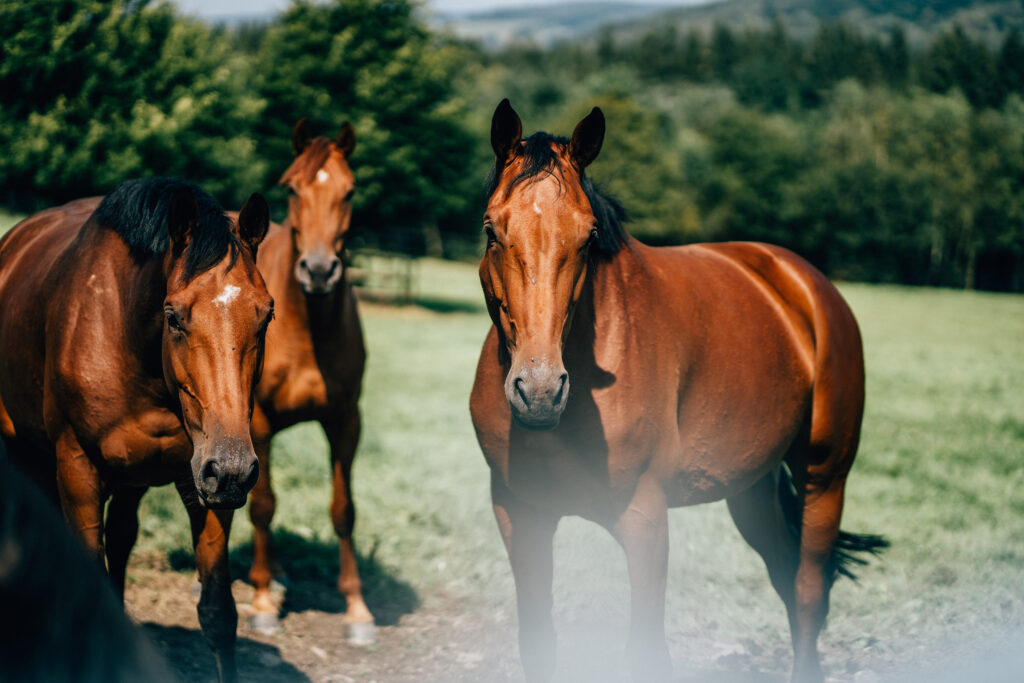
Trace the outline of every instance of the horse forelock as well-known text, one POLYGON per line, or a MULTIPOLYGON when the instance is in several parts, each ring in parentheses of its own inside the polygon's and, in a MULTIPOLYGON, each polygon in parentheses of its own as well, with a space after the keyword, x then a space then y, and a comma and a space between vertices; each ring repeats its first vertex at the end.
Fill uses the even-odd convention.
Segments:
MULTIPOLYGON (((517 162, 518 168, 510 179, 504 182, 503 178, 511 165, 498 160, 485 180, 485 192, 489 199, 503 186, 506 200, 518 185, 551 176, 561 185, 569 180, 566 175, 565 164, 568 158, 569 139, 539 131, 522 141, 512 160, 517 162)), ((609 254, 616 253, 629 238, 623 224, 628 219, 625 210, 619 202, 605 193, 586 176, 583 170, 578 170, 580 188, 589 201, 597 223, 598 238, 596 247, 600 253, 609 254)))
POLYGON ((286 184, 295 181, 305 184, 313 182, 319 170, 323 168, 335 147, 332 140, 323 135, 312 140, 306 148, 295 159, 279 180, 279 184, 286 184))
POLYGON ((195 185, 169 178, 124 181, 102 200, 95 212, 96 218, 101 225, 116 232, 138 258, 147 259, 164 254, 170 246, 171 241, 168 221, 172 202, 177 192, 183 189, 190 191, 197 204, 198 218, 190 234, 188 244, 183 253, 184 263, 183 275, 186 281, 210 269, 229 254, 228 270, 236 264, 242 242, 232 229, 232 222, 216 199, 195 185))

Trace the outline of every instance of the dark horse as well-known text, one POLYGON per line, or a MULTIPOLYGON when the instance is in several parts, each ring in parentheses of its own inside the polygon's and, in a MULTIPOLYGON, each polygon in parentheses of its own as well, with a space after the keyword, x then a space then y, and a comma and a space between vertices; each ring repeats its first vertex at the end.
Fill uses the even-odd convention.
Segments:
POLYGON ((312 139, 305 118, 293 130, 292 144, 296 157, 279 181, 289 188, 289 215, 283 226, 273 226, 260 252, 258 264, 277 305, 277 320, 268 335, 265 369, 257 390, 257 403, 252 422, 253 440, 263 473, 251 496, 250 513, 254 527, 254 554, 250 577, 255 589, 251 627, 268 632, 278 628, 277 610, 269 597, 272 575, 281 573, 272 560, 269 528, 275 509, 269 466, 270 439, 276 432, 302 421, 317 420, 322 425, 330 445, 333 495, 330 512, 340 543, 340 573, 337 586, 346 598, 345 630, 351 643, 362 644, 374 641, 374 620, 363 599, 352 539, 355 512, 351 488, 351 469, 360 433, 359 399, 365 360, 362 332, 354 292, 344 277, 341 256, 350 224, 354 178, 347 161, 355 146, 354 128, 347 121, 334 141, 323 136, 312 139))
POLYGON ((517 592, 521 659, 529 680, 547 680, 555 667, 555 636, 552 618, 552 539, 560 516, 579 515, 607 527, 625 550, 631 585, 630 666, 638 680, 666 679, 672 669, 663 631, 668 549, 667 508, 724 499, 741 534, 765 559, 772 583, 788 610, 794 650, 793 680, 822 680, 816 642, 827 612, 829 588, 837 572, 847 572, 852 549, 877 550, 882 540, 839 532, 844 483, 856 453, 864 399, 863 349, 856 321, 834 287, 804 260, 781 248, 749 242, 652 249, 627 236, 621 206, 598 192, 583 171, 599 154, 606 124, 596 107, 576 128, 570 141, 539 132, 523 141, 520 119, 505 99, 493 115, 491 139, 496 158, 484 226, 488 242, 479 272, 493 326, 483 346, 470 405, 478 439, 491 470, 493 509, 509 555, 517 592))
POLYGON ((198 609, 202 630, 213 650, 222 680, 235 679, 234 645, 238 619, 230 590, 227 545, 233 509, 243 505, 260 472, 250 437, 250 414, 273 302, 256 267, 256 250, 268 227, 268 207, 261 196, 253 194, 234 224, 212 197, 193 186, 167 179, 122 182, 108 197, 78 200, 24 219, 0 243, 0 431, 13 459, 58 500, 71 527, 102 563, 104 554, 117 592, 123 596, 126 563, 138 532, 137 506, 147 487, 174 482, 189 513, 202 591, 198 609), (104 529, 104 502, 110 500, 104 529))

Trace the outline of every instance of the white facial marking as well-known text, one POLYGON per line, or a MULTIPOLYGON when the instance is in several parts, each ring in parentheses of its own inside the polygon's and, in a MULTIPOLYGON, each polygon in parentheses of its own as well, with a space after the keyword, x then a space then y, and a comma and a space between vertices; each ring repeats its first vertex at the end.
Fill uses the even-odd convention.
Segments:
POLYGON ((227 306, 231 301, 235 299, 240 291, 239 287, 232 285, 226 285, 220 294, 213 300, 222 306, 227 306))
POLYGON ((542 215, 542 211, 541 209, 535 201, 533 204, 533 208, 534 212, 538 215, 542 215))
POLYGON ((329 175, 324 169, 319 169, 316 175, 317 182, 321 184, 326 183, 329 178, 329 175))

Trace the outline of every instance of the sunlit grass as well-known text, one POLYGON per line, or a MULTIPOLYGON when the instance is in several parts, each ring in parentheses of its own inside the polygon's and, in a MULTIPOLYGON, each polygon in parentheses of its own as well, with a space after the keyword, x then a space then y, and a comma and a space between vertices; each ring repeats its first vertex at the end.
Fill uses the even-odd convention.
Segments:
MULTIPOLYGON (((840 581, 834 589, 830 624, 822 639, 823 658, 834 675, 922 666, 1024 629, 1024 391, 1024 296, 858 285, 841 287, 863 326, 868 370, 868 400, 860 454, 849 481, 844 528, 889 536, 893 549, 861 571, 861 582, 840 581)), ((474 268, 426 260, 419 264, 419 293, 427 307, 363 306, 369 360, 362 405, 365 428, 355 469, 357 540, 363 556, 373 555, 374 571, 411 587, 424 605, 440 590, 492 614, 511 614, 513 593, 507 563, 489 507, 487 471, 473 435, 466 405, 480 344, 488 327, 474 268), (437 305, 445 297, 459 306, 437 305)), ((676 663, 739 656, 763 671, 785 672, 789 665, 789 639, 782 605, 771 590, 760 558, 741 541, 722 503, 673 511, 667 625, 676 663)), ((628 616, 628 588, 622 551, 603 531, 581 520, 564 520, 556 540, 556 615, 563 651, 583 656, 595 669, 620 667, 628 616)), ((334 536, 328 516, 327 447, 318 426, 301 425, 279 436, 273 447, 274 479, 279 501, 274 525, 319 545, 333 548, 334 536)), ((150 492, 143 503, 140 550, 164 553, 188 547, 187 523, 172 489, 150 492)), ((239 513, 231 544, 244 549, 251 534, 246 513, 239 513)))

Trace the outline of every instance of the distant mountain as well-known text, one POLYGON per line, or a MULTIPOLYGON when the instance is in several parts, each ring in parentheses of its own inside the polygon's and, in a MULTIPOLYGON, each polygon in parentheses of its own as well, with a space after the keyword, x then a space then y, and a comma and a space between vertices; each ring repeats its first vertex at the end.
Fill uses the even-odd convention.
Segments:
POLYGON ((796 37, 807 37, 813 34, 822 21, 840 21, 859 28, 867 34, 886 34, 896 27, 902 27, 910 45, 921 45, 929 41, 930 37, 954 25, 960 25, 970 34, 993 43, 999 42, 1010 27, 1024 27, 1024 3, 1020 0, 726 0, 696 7, 674 8, 643 19, 618 22, 616 34, 626 35, 632 32, 647 30, 656 25, 673 24, 684 30, 693 28, 710 31, 715 24, 724 24, 734 28, 767 29, 778 19, 796 37))
POLYGON ((540 45, 549 45, 555 41, 582 37, 595 32, 601 25, 639 20, 665 10, 665 4, 642 4, 630 2, 597 2, 593 3, 567 3, 544 6, 512 7, 481 12, 433 15, 432 23, 450 31, 460 37, 477 41, 486 47, 495 48, 518 42, 531 42, 540 45))
POLYGON ((682 31, 693 29, 709 31, 718 23, 737 29, 768 29, 777 19, 796 37, 810 37, 822 21, 841 21, 859 28, 867 34, 886 34, 899 25, 903 29, 911 46, 925 45, 932 36, 954 25, 960 25, 970 34, 994 44, 1000 42, 1010 27, 1024 28, 1024 0, 707 0, 700 5, 691 0, 684 6, 667 9, 663 5, 622 2, 569 3, 540 7, 513 8, 455 15, 433 15, 431 23, 451 31, 461 37, 479 41, 484 46, 494 48, 517 42, 531 42, 544 46, 560 40, 592 39, 603 26, 610 25, 614 35, 623 38, 659 26, 674 25, 682 31))

